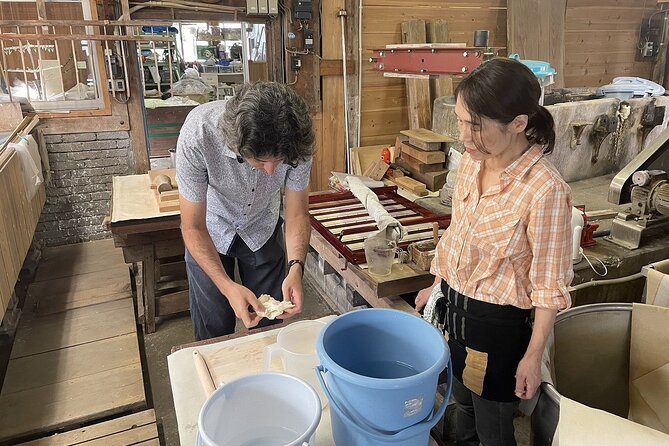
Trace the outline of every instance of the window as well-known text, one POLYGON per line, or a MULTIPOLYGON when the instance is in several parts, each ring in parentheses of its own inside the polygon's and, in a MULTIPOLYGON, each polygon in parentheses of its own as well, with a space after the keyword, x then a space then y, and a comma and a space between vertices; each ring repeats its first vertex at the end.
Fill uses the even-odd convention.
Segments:
POLYGON ((82 26, 81 21, 97 19, 97 13, 90 8, 96 4, 86 0, 45 0, 46 19, 59 25, 44 27, 28 25, 30 21, 38 21, 37 5, 35 1, 19 0, 0 0, 0 21, 25 21, 20 26, 1 24, 0 28, 3 38, 0 42, 1 60, 0 101, 21 102, 26 108, 41 112, 64 112, 76 110, 104 109, 105 102, 103 92, 105 73, 101 70, 103 50, 123 43, 114 41, 99 41, 67 38, 49 39, 48 35, 61 36, 65 35, 84 36, 97 33, 97 28, 92 26, 82 26), (12 34, 22 34, 23 38, 11 39, 12 34), (41 39, 33 38, 35 34, 47 35, 41 39))

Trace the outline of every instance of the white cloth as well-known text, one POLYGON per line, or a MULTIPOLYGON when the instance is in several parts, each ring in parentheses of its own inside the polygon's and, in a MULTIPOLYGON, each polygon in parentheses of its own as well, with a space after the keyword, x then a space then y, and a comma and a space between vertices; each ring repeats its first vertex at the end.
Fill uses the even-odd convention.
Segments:
POLYGON ((439 318, 436 309, 437 302, 444 297, 444 295, 441 289, 441 283, 439 283, 434 286, 425 306, 423 313, 423 319, 435 327, 439 328, 439 318))
POLYGON ((28 201, 31 201, 37 191, 39 186, 43 181, 41 158, 39 153, 39 149, 36 141, 32 136, 28 136, 21 139, 19 143, 7 145, 16 151, 20 159, 22 166, 25 190, 28 201))
POLYGON ((379 201, 378 196, 362 183, 360 179, 349 175, 347 178, 350 190, 363 205, 371 217, 376 221, 379 231, 369 236, 371 237, 381 237, 398 242, 408 234, 406 230, 395 218, 391 216, 379 201))

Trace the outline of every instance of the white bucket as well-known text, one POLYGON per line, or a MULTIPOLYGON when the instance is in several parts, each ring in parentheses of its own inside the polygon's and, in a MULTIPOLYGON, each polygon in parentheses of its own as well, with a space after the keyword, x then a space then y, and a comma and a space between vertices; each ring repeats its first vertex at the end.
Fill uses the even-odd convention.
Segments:
POLYGON ((315 433, 321 417, 321 407, 320 400, 313 388, 299 378, 279 373, 264 372, 243 377, 221 386, 207 399, 200 412, 198 420, 199 437, 198 444, 209 446, 313 446, 315 433))

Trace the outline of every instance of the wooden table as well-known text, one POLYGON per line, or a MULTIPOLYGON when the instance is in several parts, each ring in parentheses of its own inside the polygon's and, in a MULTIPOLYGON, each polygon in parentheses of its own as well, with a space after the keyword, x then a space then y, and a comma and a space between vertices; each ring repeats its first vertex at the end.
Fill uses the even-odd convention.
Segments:
POLYGON ((113 235, 115 246, 122 249, 125 262, 132 264, 132 278, 137 297, 138 317, 147 333, 155 332, 156 317, 188 311, 188 292, 185 280, 184 245, 180 230, 180 216, 178 211, 170 212, 160 212, 150 187, 148 174, 114 177, 112 189, 112 206, 109 227, 113 235))
MULTIPOLYGON (((181 446, 192 446, 196 444, 197 430, 197 421, 200 409, 206 400, 206 396, 198 377, 193 359, 193 351, 197 350, 204 358, 209 368, 214 382, 227 382, 246 375, 262 371, 264 347, 276 343, 276 337, 280 328, 268 328, 256 331, 252 334, 238 333, 207 341, 199 342, 173 348, 173 352, 168 357, 168 365, 181 446)), ((316 433, 316 446, 335 446, 332 436, 330 418, 330 409, 328 404, 323 411, 321 420, 316 433)), ((282 371, 278 358, 271 366, 272 371, 282 371)), ((329 320, 334 316, 327 316, 317 319, 325 321, 329 320)), ((436 442, 431 439, 430 446, 436 446, 436 442)))

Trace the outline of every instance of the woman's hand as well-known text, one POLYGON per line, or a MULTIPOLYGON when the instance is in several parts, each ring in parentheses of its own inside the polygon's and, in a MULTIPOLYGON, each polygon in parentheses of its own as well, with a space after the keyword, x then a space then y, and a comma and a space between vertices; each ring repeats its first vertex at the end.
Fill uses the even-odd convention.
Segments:
POLYGON ((527 353, 518 364, 516 375, 515 395, 521 399, 531 399, 534 395, 541 383, 541 355, 537 353, 527 353))
POLYGON ((432 285, 428 287, 421 290, 417 295, 415 299, 416 311, 421 311, 425 306, 431 294, 434 285, 432 285))

